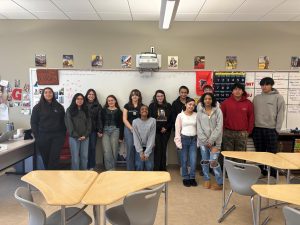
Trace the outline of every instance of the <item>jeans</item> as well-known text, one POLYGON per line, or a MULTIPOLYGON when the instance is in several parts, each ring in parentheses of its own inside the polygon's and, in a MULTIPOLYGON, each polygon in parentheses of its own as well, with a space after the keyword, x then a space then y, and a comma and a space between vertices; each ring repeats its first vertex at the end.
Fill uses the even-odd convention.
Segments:
POLYGON ((195 175, 197 156, 197 136, 189 136, 181 135, 182 148, 181 153, 181 159, 182 175, 183 179, 195 179, 195 175), (189 160, 190 167, 190 171, 188 174, 188 158, 189 160))
POLYGON ((72 161, 71 166, 72 170, 77 170, 81 169, 82 170, 86 170, 87 168, 88 158, 88 154, 89 138, 84 139, 86 140, 80 141, 77 138, 69 137, 69 141, 71 152, 72 158, 71 162, 72 161))
POLYGON ((115 126, 105 126, 104 129, 102 140, 103 149, 104 153, 104 161, 105 169, 107 170, 111 170, 115 168, 116 166, 117 158, 119 150, 119 139, 120 129, 115 126))
POLYGON ((135 171, 135 149, 133 141, 133 134, 130 129, 129 129, 126 127, 124 127, 124 135, 126 147, 127 154, 126 158, 127 170, 130 171, 135 171))
POLYGON ((91 134, 89 136, 89 140, 88 157, 88 169, 93 168, 95 168, 96 162, 96 152, 97 136, 97 132, 91 132, 91 134))
POLYGON ((153 166, 154 162, 153 164, 154 159, 153 154, 153 150, 149 156, 148 160, 144 161, 141 160, 140 155, 138 152, 135 152, 135 156, 136 170, 139 171, 151 171, 153 170, 153 166))
POLYGON ((200 146, 200 150, 202 158, 201 163, 202 168, 204 176, 204 180, 206 181, 210 180, 209 167, 210 167, 213 169, 215 176, 216 181, 218 185, 222 185, 223 184, 223 180, 222 173, 220 165, 218 161, 218 156, 219 158, 220 151, 213 153, 211 151, 208 147, 204 146, 200 146))

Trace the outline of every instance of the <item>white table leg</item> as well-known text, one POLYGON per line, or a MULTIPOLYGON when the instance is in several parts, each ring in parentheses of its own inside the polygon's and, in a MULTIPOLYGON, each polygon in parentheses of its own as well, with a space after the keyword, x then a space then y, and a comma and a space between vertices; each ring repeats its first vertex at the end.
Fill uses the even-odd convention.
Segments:
POLYGON ((66 219, 65 210, 65 206, 61 206, 61 225, 66 225, 66 219))
POLYGON ((168 225, 168 185, 169 184, 165 183, 165 225, 168 225))

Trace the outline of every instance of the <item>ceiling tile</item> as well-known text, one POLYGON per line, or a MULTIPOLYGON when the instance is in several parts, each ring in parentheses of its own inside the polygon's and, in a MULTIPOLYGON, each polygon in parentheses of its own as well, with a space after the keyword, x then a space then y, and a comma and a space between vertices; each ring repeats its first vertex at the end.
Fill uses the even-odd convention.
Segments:
POLYGON ((181 0, 179 3, 178 10, 177 8, 177 13, 187 13, 185 14, 193 13, 197 13, 197 15, 199 11, 203 5, 205 1, 206 0, 181 0))
POLYGON ((132 13, 133 21, 159 21, 159 19, 160 15, 156 13, 155 14, 149 13, 145 13, 141 14, 137 13, 132 13))
POLYGON ((198 13, 177 13, 175 19, 175 21, 195 21, 197 17, 198 13))
POLYGON ((130 12, 127 0, 90 0, 91 4, 93 5, 97 12, 117 12, 128 13, 130 12))
POLYGON ((119 20, 123 21, 123 20, 127 21, 131 21, 132 19, 130 13, 99 13, 100 16, 102 20, 119 20))
POLYGON ((93 12, 95 11, 92 6, 89 2, 88 0, 52 0, 59 8, 65 12, 93 12))
POLYGON ((249 14, 254 13, 252 14, 257 14, 261 13, 264 14, 268 12, 272 9, 280 4, 286 0, 249 0, 242 4, 241 6, 237 11, 237 13, 249 14))
POLYGON ((285 1, 280 5, 274 9, 271 13, 300 13, 300 1, 298 0, 287 0, 285 1))
POLYGON ((66 14, 71 18, 69 19, 76 20, 100 20, 99 16, 95 13, 97 12, 91 13, 92 12, 87 13, 83 12, 66 12, 66 14))
POLYGON ((33 15, 26 11, 22 12, 12 12, 5 14, 7 13, 1 13, 9 19, 36 19, 33 15))
POLYGON ((230 15, 227 19, 227 21, 259 21, 259 19, 265 14, 253 14, 237 13, 239 14, 234 14, 230 15))
POLYGON ((34 12, 42 12, 40 11, 47 12, 58 12, 59 10, 55 5, 48 0, 13 0, 21 6, 25 8, 29 11, 34 12))
POLYGON ((6 17, 0 14, 0 19, 8 19, 6 17))
POLYGON ((146 13, 160 13, 161 1, 162 0, 128 0, 130 6, 131 12, 146 13))
POLYGON ((20 12, 18 13, 26 12, 26 10, 24 10, 24 9, 13 2, 9 0, 0 0, 0 13, 4 12, 7 13, 16 13, 20 12))
POLYGON ((293 19, 298 15, 300 14, 283 13, 281 14, 268 14, 261 18, 260 21, 289 21, 293 19))
POLYGON ((60 12, 34 12, 34 13, 39 19, 56 20, 66 20, 66 19, 68 20, 69 18, 65 16, 62 12, 58 11, 60 12))
POLYGON ((232 13, 241 6, 241 4, 246 0, 207 0, 204 5, 201 11, 201 13, 232 13))
POLYGON ((209 13, 208 13, 200 13, 196 19, 196 21, 226 21, 227 19, 231 14, 228 13, 226 14, 209 13))

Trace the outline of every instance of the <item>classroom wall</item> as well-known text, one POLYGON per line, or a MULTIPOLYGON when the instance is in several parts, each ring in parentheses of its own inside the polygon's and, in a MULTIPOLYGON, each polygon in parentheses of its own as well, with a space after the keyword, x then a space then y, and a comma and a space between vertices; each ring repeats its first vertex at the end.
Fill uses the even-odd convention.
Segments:
MULTIPOLYGON (((150 50, 150 46, 154 46, 157 53, 162 54, 162 69, 167 69, 167 55, 179 55, 179 70, 193 70, 193 58, 197 55, 206 55, 206 69, 225 70, 225 56, 230 55, 238 55, 238 70, 256 70, 258 56, 265 55, 270 56, 270 70, 285 70, 290 69, 290 56, 300 55, 300 22, 177 22, 173 23, 171 29, 166 31, 158 29, 158 22, 129 22, 109 21, 105 22, 95 21, 46 21, 38 20, 34 21, 20 20, 0 20, 0 77, 11 82, 20 78, 22 87, 25 82, 29 82, 29 68, 35 67, 34 60, 35 54, 47 54, 47 67, 52 68, 62 68, 62 54, 74 54, 74 69, 90 69, 91 54, 101 54, 104 59, 103 69, 120 69, 120 54, 131 55, 150 50)), ((15 127, 29 127, 30 116, 21 115, 19 107, 10 108, 10 120, 15 122, 15 127)), ((5 122, 0 121, 0 130, 3 130, 5 122)), ((114 84, 124 89, 121 84, 114 84)), ((125 90, 126 94, 130 90, 125 90)))

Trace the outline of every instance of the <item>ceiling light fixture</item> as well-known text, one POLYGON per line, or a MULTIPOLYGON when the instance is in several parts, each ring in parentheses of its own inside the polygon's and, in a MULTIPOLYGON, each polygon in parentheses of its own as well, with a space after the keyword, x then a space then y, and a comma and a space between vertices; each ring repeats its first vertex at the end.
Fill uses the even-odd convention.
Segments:
POLYGON ((179 3, 179 0, 162 0, 161 3, 160 20, 159 27, 162 29, 169 29, 171 21, 174 19, 176 14, 179 3))

